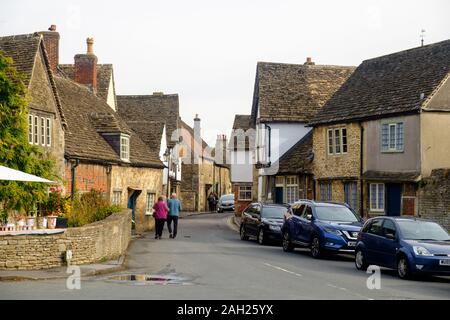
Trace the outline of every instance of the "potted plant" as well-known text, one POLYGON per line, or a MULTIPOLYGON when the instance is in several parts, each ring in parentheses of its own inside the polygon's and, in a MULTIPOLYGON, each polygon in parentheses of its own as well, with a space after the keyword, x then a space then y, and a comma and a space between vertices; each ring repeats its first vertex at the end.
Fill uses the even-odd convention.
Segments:
POLYGON ((36 229, 36 218, 35 211, 30 211, 26 218, 26 224, 29 228, 30 229, 36 229))

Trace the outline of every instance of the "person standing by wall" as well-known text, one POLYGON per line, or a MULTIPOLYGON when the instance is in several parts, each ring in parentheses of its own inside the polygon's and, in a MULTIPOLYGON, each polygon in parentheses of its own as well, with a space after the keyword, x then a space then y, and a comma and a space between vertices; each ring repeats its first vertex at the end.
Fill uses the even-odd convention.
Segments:
POLYGON ((168 205, 169 211, 167 219, 167 224, 170 235, 170 239, 171 238, 175 239, 177 234, 178 224, 178 220, 180 211, 182 210, 181 203, 177 198, 177 197, 176 193, 172 193, 171 197, 172 198, 168 200, 168 205), (172 221, 173 223, 173 233, 172 230, 172 221))
POLYGON ((155 239, 161 239, 163 231, 164 225, 167 219, 169 209, 166 203, 165 198, 164 196, 159 196, 158 201, 154 204, 153 208, 155 211, 154 215, 155 221, 155 239))
POLYGON ((212 212, 216 211, 215 210, 215 197, 213 193, 211 192, 207 200, 208 200, 209 210, 212 212))

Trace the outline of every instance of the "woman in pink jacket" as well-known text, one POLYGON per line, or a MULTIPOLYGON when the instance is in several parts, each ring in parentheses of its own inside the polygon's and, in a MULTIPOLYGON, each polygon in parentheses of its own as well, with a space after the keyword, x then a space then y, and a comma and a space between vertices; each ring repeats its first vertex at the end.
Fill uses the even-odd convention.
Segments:
POLYGON ((169 210, 165 200, 164 196, 159 196, 158 201, 154 204, 153 209, 155 210, 154 214, 155 222, 155 239, 161 239, 164 226, 165 222, 167 219, 168 212, 169 210))

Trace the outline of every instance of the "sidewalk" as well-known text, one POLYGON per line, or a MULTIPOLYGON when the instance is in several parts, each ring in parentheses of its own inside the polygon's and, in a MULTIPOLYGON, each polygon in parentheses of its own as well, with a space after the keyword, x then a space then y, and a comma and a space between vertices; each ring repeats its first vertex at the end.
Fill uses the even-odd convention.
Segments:
MULTIPOLYGON (((10 281, 33 280, 65 279, 73 273, 66 273, 67 269, 66 265, 61 267, 41 270, 0 270, 0 281, 10 281)), ((121 271, 125 269, 125 254, 116 260, 111 260, 103 263, 80 265, 81 277, 85 277, 121 271)))
POLYGON ((205 214, 212 214, 216 212, 209 212, 211 211, 205 212, 187 212, 181 211, 179 217, 180 219, 185 218, 191 216, 205 214))

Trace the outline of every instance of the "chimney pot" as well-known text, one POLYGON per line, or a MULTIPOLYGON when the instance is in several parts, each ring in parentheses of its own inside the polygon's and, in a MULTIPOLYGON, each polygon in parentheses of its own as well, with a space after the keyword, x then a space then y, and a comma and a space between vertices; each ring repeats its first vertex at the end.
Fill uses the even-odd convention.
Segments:
POLYGON ((52 24, 49 28, 48 30, 50 31, 54 31, 52 32, 56 31, 56 25, 52 24))
POLYGON ((92 38, 87 38, 86 42, 87 44, 87 54, 94 54, 93 49, 94 39, 92 38))

